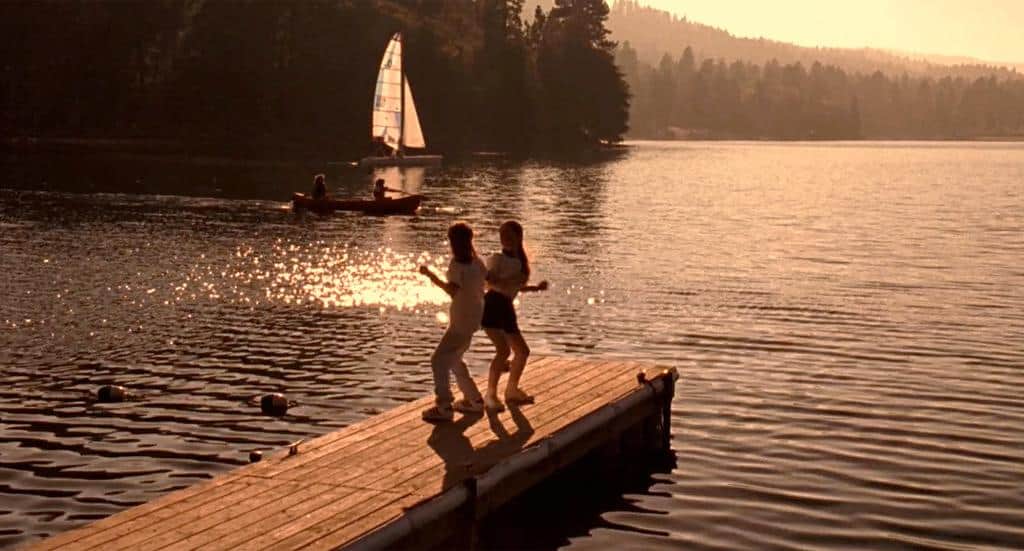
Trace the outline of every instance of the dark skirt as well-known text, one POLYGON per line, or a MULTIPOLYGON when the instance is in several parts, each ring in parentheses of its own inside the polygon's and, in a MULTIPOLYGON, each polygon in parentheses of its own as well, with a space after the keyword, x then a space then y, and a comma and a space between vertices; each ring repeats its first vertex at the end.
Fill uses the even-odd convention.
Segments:
POLYGON ((485 329, 499 329, 511 334, 520 334, 517 318, 512 299, 509 297, 497 291, 491 290, 486 293, 484 299, 484 308, 481 325, 485 329))

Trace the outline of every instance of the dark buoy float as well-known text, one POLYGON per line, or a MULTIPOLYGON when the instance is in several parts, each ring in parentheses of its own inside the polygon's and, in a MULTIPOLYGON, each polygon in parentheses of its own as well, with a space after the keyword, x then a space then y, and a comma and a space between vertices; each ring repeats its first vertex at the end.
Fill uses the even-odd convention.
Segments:
POLYGON ((124 387, 116 385, 107 385, 100 388, 97 392, 97 398, 99 402, 108 403, 122 402, 127 400, 128 394, 127 390, 124 387))
POLYGON ((260 401, 262 412, 268 415, 278 416, 282 416, 286 414, 288 409, 288 402, 284 395, 277 393, 263 395, 260 401))
POLYGON ((249 455, 249 459, 251 463, 255 463, 261 461, 262 457, 262 452, 258 451, 251 451, 249 455))

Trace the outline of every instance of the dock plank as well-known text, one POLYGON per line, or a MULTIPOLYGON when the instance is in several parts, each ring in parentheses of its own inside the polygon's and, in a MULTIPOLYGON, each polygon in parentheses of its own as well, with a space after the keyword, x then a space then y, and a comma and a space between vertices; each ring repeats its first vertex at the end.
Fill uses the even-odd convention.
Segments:
MULTIPOLYGON (((510 457, 541 442, 605 406, 626 397, 640 389, 636 373, 643 371, 649 380, 666 374, 662 368, 620 359, 603 360, 545 357, 530 361, 524 374, 523 388, 536 397, 536 403, 510 408, 500 413, 475 416, 457 416, 453 424, 429 425, 420 419, 421 410, 433 404, 433 396, 418 399, 349 426, 301 443, 297 456, 281 452, 217 478, 38 543, 32 549, 266 549, 333 549, 347 545, 403 516, 408 509, 429 500, 510 457)), ((487 375, 477 379, 478 387, 485 388, 487 375)))
MULTIPOLYGON (((265 470, 263 475, 273 477, 278 476, 311 463, 321 468, 337 461, 329 456, 345 451, 341 458, 353 451, 358 451, 387 442, 394 438, 405 439, 417 435, 425 430, 429 433, 429 425, 424 424, 420 416, 421 411, 434 404, 433 397, 425 397, 400 408, 401 412, 390 416, 382 423, 365 426, 353 426, 356 430, 344 430, 345 435, 340 437, 336 436, 327 444, 318 446, 302 445, 303 452, 297 457, 280 457, 276 466, 265 470), (383 438, 373 439, 381 432, 391 433, 383 438)), ((535 369, 554 362, 556 358, 543 358, 528 367, 535 369)), ((543 377, 556 377, 558 373, 552 370, 542 370, 543 377)), ((476 379, 479 388, 486 388, 486 376, 476 379)))
MULTIPOLYGON (((336 468, 349 469, 353 476, 361 476, 366 472, 381 469, 394 470, 395 465, 389 462, 401 457, 409 458, 409 447, 430 451, 424 444, 435 427, 423 422, 417 409, 416 413, 394 428, 389 434, 376 439, 363 440, 348 447, 317 455, 313 460, 303 463, 290 461, 286 458, 282 462, 282 467, 272 470, 273 475, 294 479, 303 479, 314 475, 322 469, 332 469, 336 468), (350 468, 354 465, 358 466, 354 469, 350 468)), ((541 374, 546 378, 557 378, 562 374, 552 370, 541 374)), ((532 391, 530 384, 524 384, 524 388, 532 391)), ((425 409, 431 404, 432 400, 422 405, 425 409)), ((486 384, 486 379, 477 382, 482 386, 486 384)), ((352 478, 346 478, 343 483, 348 483, 352 478)))
MULTIPOLYGON (((259 502, 240 504, 232 509, 226 509, 201 521, 165 534, 160 538, 155 538, 155 544, 193 549, 206 543, 223 539, 233 534, 263 531, 266 527, 263 523, 276 514, 287 514, 290 509, 302 507, 323 498, 338 494, 337 488, 329 485, 288 483, 281 486, 275 494, 268 492, 260 496, 259 502)), ((359 490, 352 489, 350 494, 359 490)))
POLYGON ((240 549, 248 542, 272 533, 280 528, 320 509, 333 502, 352 496, 361 490, 356 488, 331 488, 321 491, 294 505, 282 509, 270 506, 254 510, 229 525, 230 529, 223 535, 211 533, 205 538, 196 542, 195 548, 207 550, 224 549, 240 549))
POLYGON ((147 503, 95 522, 89 525, 90 530, 74 530, 53 536, 34 545, 33 549, 40 551, 64 547, 74 544, 83 546, 82 540, 96 537, 100 534, 113 530, 128 531, 126 524, 149 515, 158 519, 172 517, 180 510, 198 506, 206 501, 218 499, 229 493, 241 490, 244 485, 231 484, 237 478, 226 476, 215 481, 202 483, 155 499, 147 503))
MULTIPOLYGON (((399 475, 407 468, 421 468, 443 464, 446 460, 439 455, 439 449, 448 449, 453 461, 459 461, 455 454, 459 452, 455 447, 464 440, 458 436, 464 430, 467 443, 462 450, 468 462, 474 452, 469 443, 475 447, 490 440, 508 440, 502 435, 495 434, 490 423, 471 418, 465 419, 471 423, 467 431, 462 419, 451 425, 430 426, 420 423, 403 435, 403 448, 387 448, 385 443, 354 458, 359 468, 350 472, 354 475, 347 478, 345 483, 374 488, 385 488, 394 485, 386 475, 399 475), (438 435, 442 441, 432 446, 431 435, 438 435)), ((583 370, 572 372, 557 384, 549 386, 546 390, 554 392, 570 388, 579 377, 588 376, 583 370)), ((538 393, 538 404, 523 406, 522 411, 540 411, 559 406, 559 400, 545 399, 546 393, 538 393)), ((342 469, 352 462, 348 457, 336 457, 333 463, 320 464, 317 468, 342 469)), ((497 416, 496 423, 501 426, 516 422, 511 408, 497 416)), ((299 478, 317 475, 311 471, 300 471, 294 474, 299 478)), ((482 469, 468 469, 467 474, 478 473, 482 469)), ((536 390, 524 383, 524 388, 532 392, 536 390)), ((526 447, 530 442, 522 441, 518 447, 526 447)), ((622 381, 606 381, 607 384, 621 384, 622 381)), ((510 448, 506 452, 511 453, 516 450, 510 448)))
MULTIPOLYGON (((621 386, 624 381, 620 378, 611 380, 590 390, 596 393, 583 403, 577 400, 556 403, 553 407, 543 411, 546 415, 540 418, 530 406, 521 407, 519 416, 530 417, 529 424, 533 424, 535 418, 539 420, 538 425, 533 427, 528 439, 520 443, 513 439, 495 437, 492 429, 477 431, 468 438, 472 449, 452 450, 444 460, 430 460, 421 456, 413 469, 403 471, 393 479, 376 482, 385 487, 396 488, 423 496, 435 495, 450 488, 467 476, 480 474, 510 455, 538 443, 576 419, 569 416, 581 407, 593 406, 583 412, 588 413, 605 404, 607 400, 622 394, 621 386), (469 464, 468 468, 458 468, 463 464, 469 464), (456 476, 445 476, 454 472, 456 476)), ((505 418, 500 418, 496 421, 504 426, 509 420, 514 427, 523 422, 514 418, 515 414, 511 413, 505 418)), ((508 431, 511 436, 516 431, 508 431)))
POLYGON ((354 526, 362 526, 364 517, 384 509, 383 515, 387 517, 383 522, 398 516, 402 510, 401 505, 410 499, 409 494, 398 495, 394 493, 380 491, 361 495, 362 501, 348 507, 326 508, 334 514, 327 517, 315 524, 296 531, 288 538, 272 543, 273 547, 279 549, 305 549, 318 540, 328 537, 335 541, 339 538, 331 535, 338 533, 346 534, 351 533, 350 540, 376 526, 369 526, 357 531, 349 529, 354 526))
POLYGON ((302 515, 289 519, 270 530, 255 536, 237 545, 227 546, 214 545, 213 549, 235 549, 239 551, 252 551, 270 548, 286 548, 286 542, 292 542, 303 532, 330 520, 340 514, 347 514, 350 518, 356 516, 360 510, 356 509, 369 501, 376 499, 377 507, 391 503, 400 502, 409 496, 390 492, 368 492, 362 489, 330 501, 324 505, 302 515))
MULTIPOLYGON (((239 507, 244 507, 269 493, 276 495, 275 490, 285 481, 258 481, 254 483, 245 484, 245 489, 227 495, 220 499, 208 501, 200 506, 176 514, 172 517, 158 520, 151 517, 143 517, 137 526, 132 527, 130 533, 123 534, 109 530, 106 535, 115 537, 97 546, 90 544, 90 548, 101 546, 105 549, 122 549, 159 548, 156 544, 163 540, 166 533, 179 530, 183 527, 199 527, 212 518, 220 518, 224 516, 223 511, 239 507)), ((240 480, 232 484, 243 484, 240 480)))
POLYGON ((330 533, 319 539, 309 543, 304 543, 296 549, 323 550, 333 550, 355 540, 374 528, 399 517, 404 511, 406 505, 413 505, 416 501, 411 495, 399 500, 397 500, 386 505, 352 523, 330 533))
MULTIPOLYGON (((255 486, 236 479, 228 479, 217 491, 205 495, 201 493, 176 502, 166 507, 161 507, 113 525, 94 528, 87 533, 71 533, 67 535, 80 535, 68 542, 55 542, 58 549, 67 546, 77 549, 91 549, 104 546, 114 541, 130 541, 137 540, 141 534, 158 529, 151 527, 159 526, 164 522, 173 523, 179 515, 184 515, 195 509, 209 506, 220 507, 229 499, 237 495, 246 495, 263 490, 262 486, 255 486)), ((116 519, 120 515, 116 515, 111 519, 116 519)))

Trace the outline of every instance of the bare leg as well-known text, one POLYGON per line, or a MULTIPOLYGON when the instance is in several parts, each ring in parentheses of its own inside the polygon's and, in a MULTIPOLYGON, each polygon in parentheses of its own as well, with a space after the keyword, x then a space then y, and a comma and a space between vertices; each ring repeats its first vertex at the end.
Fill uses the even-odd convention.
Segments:
POLYGON ((501 374, 511 352, 509 345, 506 338, 506 333, 499 329, 487 328, 484 330, 496 348, 495 356, 492 361, 489 368, 488 385, 485 397, 485 403, 487 403, 489 408, 497 404, 497 388, 501 374))
POLYGON ((505 338, 514 355, 511 362, 509 377, 506 388, 506 401, 511 396, 519 397, 526 395, 519 388, 519 383, 529 356, 530 350, 522 335, 517 333, 506 333, 505 338))

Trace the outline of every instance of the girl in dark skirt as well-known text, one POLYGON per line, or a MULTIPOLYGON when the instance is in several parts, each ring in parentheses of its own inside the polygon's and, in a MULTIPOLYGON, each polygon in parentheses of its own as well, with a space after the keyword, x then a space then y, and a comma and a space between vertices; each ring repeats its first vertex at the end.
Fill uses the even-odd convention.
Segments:
POLYGON ((533 403, 533 398, 518 387, 530 350, 521 333, 513 302, 519 292, 547 291, 548 284, 545 280, 534 286, 527 285, 530 273, 529 261, 523 245, 523 228, 517 221, 508 221, 501 225, 499 233, 503 252, 492 255, 487 262, 487 280, 488 290, 484 298, 484 308, 481 325, 495 346, 496 354, 490 365, 487 392, 484 397, 485 408, 492 411, 504 411, 504 404, 497 398, 497 386, 502 372, 508 367, 509 375, 505 392, 505 401, 511 404, 533 403))

